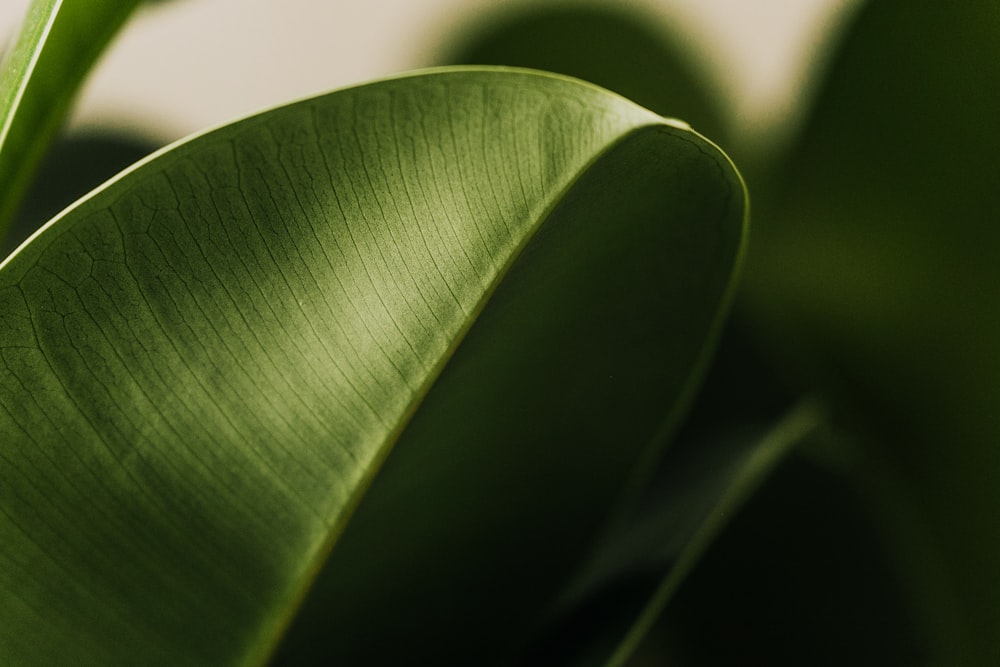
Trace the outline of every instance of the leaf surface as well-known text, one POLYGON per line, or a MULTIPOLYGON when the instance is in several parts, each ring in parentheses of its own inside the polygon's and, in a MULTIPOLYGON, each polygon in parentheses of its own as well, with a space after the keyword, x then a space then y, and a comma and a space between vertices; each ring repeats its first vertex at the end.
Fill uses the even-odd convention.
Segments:
POLYGON ((146 664, 261 662, 271 653, 335 543, 318 588, 349 587, 321 604, 323 644, 340 656, 413 639, 414 652, 458 661, 467 642, 509 638, 535 621, 529 600, 554 596, 565 568, 593 541, 623 490, 678 416, 717 331, 743 245, 746 193, 726 157, 703 138, 601 89, 569 79, 524 71, 470 69, 402 77, 329 94, 257 115, 159 153, 79 203, 10 257, 0 269, 0 564, 0 656, 15 663, 125 664, 141 654, 146 664), (467 632, 449 648, 454 628, 414 638, 408 620, 454 618, 457 610, 467 632))

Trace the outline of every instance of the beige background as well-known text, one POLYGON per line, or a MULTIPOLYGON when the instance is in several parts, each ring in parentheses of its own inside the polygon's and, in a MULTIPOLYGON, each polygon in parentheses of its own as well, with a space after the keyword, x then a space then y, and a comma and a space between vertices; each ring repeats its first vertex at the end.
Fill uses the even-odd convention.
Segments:
MULTIPOLYGON (((521 4, 526 0, 371 0, 353 2, 306 0, 176 0, 142 9, 112 47, 87 85, 73 120, 76 125, 155 127, 160 139, 169 140, 294 98, 428 64, 441 35, 451 34, 485 11, 521 4)), ((625 3, 661 15, 683 29, 702 49, 718 84, 735 100, 731 112, 741 122, 763 124, 763 131, 794 119, 795 100, 800 99, 810 57, 856 2, 852 0, 635 0, 625 3)), ((29 0, 1 0, 0 5, 0 35, 9 35, 27 6, 29 0)))

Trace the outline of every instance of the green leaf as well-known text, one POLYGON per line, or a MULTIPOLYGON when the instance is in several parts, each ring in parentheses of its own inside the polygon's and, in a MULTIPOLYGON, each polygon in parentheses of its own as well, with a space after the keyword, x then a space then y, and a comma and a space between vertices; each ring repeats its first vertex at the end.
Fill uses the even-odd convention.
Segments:
POLYGON ((34 170, 60 126, 81 83, 97 58, 137 4, 139 0, 32 0, 18 36, 0 69, 0 242, 4 238, 23 193, 30 183, 34 170))
MULTIPOLYGON (((927 620, 928 634, 938 634, 945 664, 972 664, 977 658, 994 665, 1000 656, 1000 534, 997 530, 1000 423, 1000 345, 1000 275, 1000 207, 996 194, 1000 134, 995 123, 1000 97, 1000 4, 962 3, 945 7, 888 0, 869 4, 859 14, 834 62, 799 143, 785 167, 784 192, 775 212, 763 212, 746 278, 753 307, 783 354, 800 347, 792 366, 813 371, 808 381, 834 387, 843 405, 883 442, 878 452, 905 481, 916 511, 940 554, 925 553, 924 560, 943 557, 953 594, 927 606, 943 616, 927 620), (957 612, 961 633, 940 632, 954 623, 942 619, 957 612)), ((916 580, 914 588, 937 588, 916 580)))
POLYGON ((569 79, 524 71, 470 69, 402 77, 310 99, 244 120, 159 153, 60 216, 0 267, 0 617, 0 659, 17 664, 110 664, 255 663, 268 657, 335 543, 307 617, 334 655, 365 655, 367 665, 398 652, 443 662, 467 660, 470 652, 507 655, 592 544, 683 409, 720 326, 744 240, 745 190, 726 156, 700 136, 601 89, 569 79))

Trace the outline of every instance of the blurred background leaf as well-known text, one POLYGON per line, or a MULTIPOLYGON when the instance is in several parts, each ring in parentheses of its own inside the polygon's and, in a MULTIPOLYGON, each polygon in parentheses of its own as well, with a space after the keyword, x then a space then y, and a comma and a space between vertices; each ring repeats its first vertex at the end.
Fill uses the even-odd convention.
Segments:
POLYGON ((28 187, 36 168, 61 126, 80 85, 101 53, 137 5, 140 0, 32 0, 12 50, 4 56, 0 71, 0 214, 0 245, 4 241, 23 193, 28 187))
POLYGON ((527 67, 567 74, 595 83, 618 93, 663 116, 678 118, 690 124, 698 132, 723 145, 729 144, 720 99, 710 84, 709 70, 686 41, 683 33, 662 22, 662 17, 622 6, 589 4, 575 5, 539 3, 515 9, 493 9, 471 25, 461 27, 452 41, 444 40, 439 57, 442 64, 486 64, 527 67))
MULTIPOLYGON (((802 384, 825 386, 836 398, 843 418, 872 441, 872 453, 904 481, 904 490, 935 548, 919 556, 929 560, 942 559, 951 596, 939 600, 939 614, 957 616, 960 636, 942 637, 964 664, 998 664, 1000 656, 1000 512, 1000 220, 1000 200, 996 195, 1000 149, 1000 3, 986 2, 937 5, 885 0, 868 4, 856 18, 834 60, 798 141, 780 172, 781 194, 755 216, 755 242, 746 279, 748 303, 773 351, 772 358, 802 384)), ((925 587, 925 581, 907 581, 907 587, 925 587)))

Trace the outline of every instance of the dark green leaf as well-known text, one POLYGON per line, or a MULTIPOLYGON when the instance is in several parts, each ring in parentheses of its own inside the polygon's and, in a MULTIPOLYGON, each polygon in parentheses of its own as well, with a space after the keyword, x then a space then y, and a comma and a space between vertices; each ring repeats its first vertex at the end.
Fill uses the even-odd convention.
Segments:
MULTIPOLYGON (((872 3, 861 12, 833 64, 798 147, 785 167, 784 195, 775 214, 763 213, 747 279, 754 309, 783 353, 800 348, 791 364, 814 371, 807 381, 836 386, 843 404, 883 441, 883 454, 907 483, 940 554, 926 553, 925 558, 944 557, 957 603, 944 598, 935 606, 946 615, 957 609, 963 633, 940 637, 947 663, 996 664, 1000 657, 1000 534, 998 530, 1000 455, 1000 344, 1000 201, 996 196, 1000 134, 996 121, 1000 95, 1000 4, 988 1, 940 5, 887 0, 872 3)), ((931 617, 926 632, 935 633, 951 625, 931 617)))

